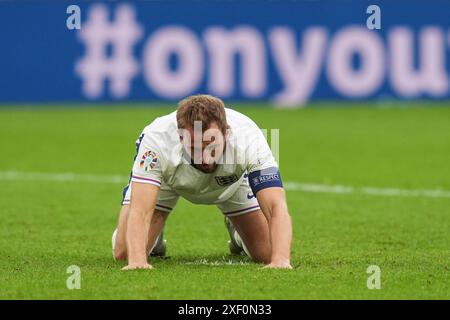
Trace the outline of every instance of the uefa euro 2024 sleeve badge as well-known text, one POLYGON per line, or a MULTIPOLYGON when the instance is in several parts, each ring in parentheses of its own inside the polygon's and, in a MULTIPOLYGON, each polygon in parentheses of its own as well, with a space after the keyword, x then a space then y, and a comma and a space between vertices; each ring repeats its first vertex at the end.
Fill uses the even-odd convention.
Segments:
POLYGON ((140 168, 145 169, 143 170, 147 172, 153 169, 156 165, 158 160, 157 155, 156 153, 150 150, 149 150, 142 155, 140 163, 140 168))

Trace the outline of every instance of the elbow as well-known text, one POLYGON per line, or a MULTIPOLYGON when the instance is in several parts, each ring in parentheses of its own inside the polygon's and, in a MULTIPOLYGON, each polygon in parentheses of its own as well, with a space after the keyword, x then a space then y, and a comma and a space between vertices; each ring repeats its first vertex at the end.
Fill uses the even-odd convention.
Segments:
POLYGON ((280 202, 279 202, 272 204, 271 209, 271 216, 273 217, 288 216, 290 217, 288 210, 287 204, 283 201, 282 201, 280 202))

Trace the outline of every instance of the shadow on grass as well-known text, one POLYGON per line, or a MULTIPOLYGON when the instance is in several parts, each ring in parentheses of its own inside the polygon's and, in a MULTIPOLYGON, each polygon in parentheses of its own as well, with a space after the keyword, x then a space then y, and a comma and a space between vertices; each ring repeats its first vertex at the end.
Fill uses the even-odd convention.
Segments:
POLYGON ((174 264, 198 266, 228 266, 226 265, 234 266, 255 265, 259 265, 246 256, 229 255, 221 255, 213 254, 211 255, 206 255, 184 256, 182 255, 171 258, 171 260, 174 264))
MULTIPOLYGON (((248 256, 238 256, 229 254, 227 255, 214 254, 208 255, 197 255, 180 255, 161 257, 150 257, 149 261, 152 265, 159 266, 169 265, 176 266, 255 266, 262 265, 252 261, 248 256)), ((86 268, 104 268, 108 269, 121 268, 127 264, 126 261, 114 261, 111 256, 103 255, 99 256, 70 254, 59 260, 61 263, 69 265, 75 265, 86 268)))

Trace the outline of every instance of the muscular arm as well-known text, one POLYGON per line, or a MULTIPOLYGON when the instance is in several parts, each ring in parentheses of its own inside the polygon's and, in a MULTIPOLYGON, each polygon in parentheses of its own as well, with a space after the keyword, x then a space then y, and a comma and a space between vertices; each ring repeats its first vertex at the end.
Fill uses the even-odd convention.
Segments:
POLYGON ((149 224, 152 218, 156 203, 159 191, 159 187, 151 184, 132 182, 132 190, 129 217, 128 217, 126 238, 128 257, 128 266, 123 269, 127 270, 139 268, 152 268, 147 262, 147 255, 146 248, 148 224, 149 224))
POLYGON ((291 218, 288 212, 284 189, 277 187, 261 189, 256 195, 258 202, 263 213, 266 217, 269 223, 272 250, 271 257, 271 262, 267 267, 278 268, 291 268, 290 261, 290 253, 292 234, 292 227, 291 218))

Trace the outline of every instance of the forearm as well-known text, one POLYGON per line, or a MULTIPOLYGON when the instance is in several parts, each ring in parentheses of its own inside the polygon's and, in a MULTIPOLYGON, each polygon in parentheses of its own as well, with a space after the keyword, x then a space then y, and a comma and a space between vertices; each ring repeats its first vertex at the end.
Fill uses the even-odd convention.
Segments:
POLYGON ((131 208, 129 214, 127 225, 127 239, 128 265, 138 264, 142 264, 147 263, 146 242, 145 211, 131 208))
POLYGON ((277 205, 272 208, 270 223, 271 243, 272 247, 271 262, 284 263, 290 264, 290 257, 292 234, 292 225, 291 218, 285 205, 277 205))

